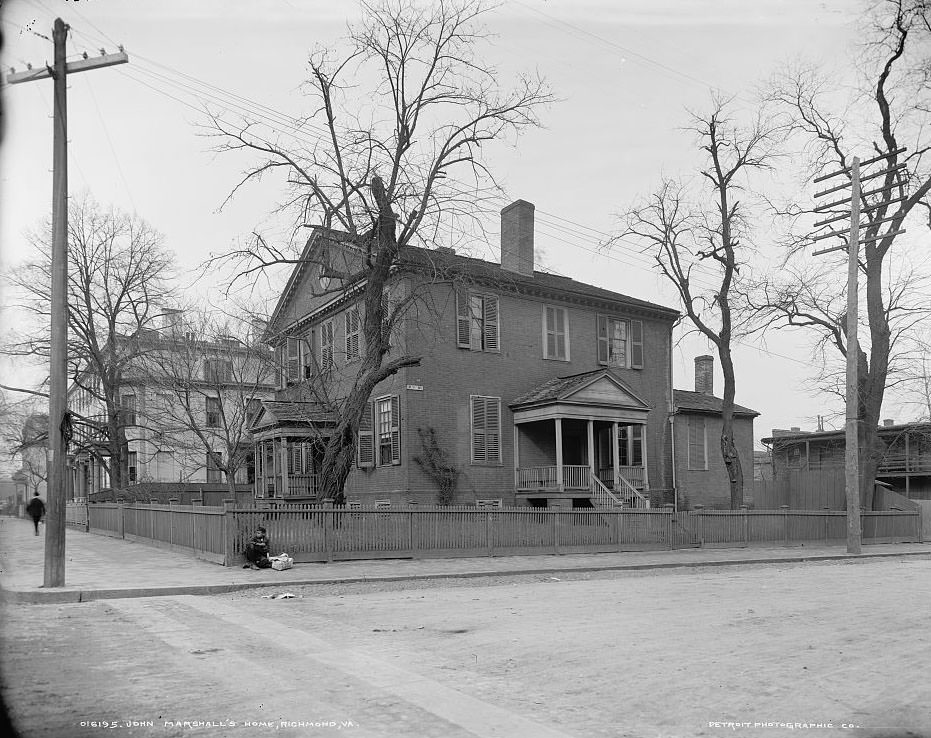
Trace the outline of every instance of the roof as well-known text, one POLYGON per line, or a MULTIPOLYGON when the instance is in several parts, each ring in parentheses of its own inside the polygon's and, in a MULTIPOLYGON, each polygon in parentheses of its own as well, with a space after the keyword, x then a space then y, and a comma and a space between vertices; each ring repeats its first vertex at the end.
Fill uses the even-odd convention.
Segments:
MULTIPOLYGON (((769 437, 760 439, 762 443, 769 444, 775 441, 782 442, 822 440, 845 440, 845 429, 821 431, 800 431, 773 429, 773 434, 769 437)), ((878 426, 880 435, 893 435, 908 431, 920 431, 924 433, 931 433, 931 422, 921 421, 917 422, 878 426)))
MULTIPOLYGON (((722 414, 723 399, 706 393, 674 389, 674 404, 677 412, 680 411, 713 414, 722 414)), ((733 411, 735 415, 742 416, 757 417, 759 412, 735 403, 733 411)))
POLYGON ((568 293, 581 297, 620 303, 626 306, 660 313, 672 318, 678 317, 678 310, 578 281, 571 278, 536 270, 530 276, 502 269, 499 263, 461 255, 450 251, 409 246, 402 250, 399 259, 400 266, 435 272, 436 276, 455 276, 482 281, 492 281, 506 287, 527 290, 535 289, 568 293))
POLYGON ((532 390, 516 398, 509 406, 513 408, 521 405, 541 404, 559 401, 567 398, 579 390, 595 382, 602 377, 607 377, 631 398, 641 405, 646 405, 617 375, 608 368, 603 367, 592 371, 550 379, 532 390))
MULTIPOLYGON (((457 254, 450 249, 431 249, 415 246, 405 246, 400 249, 397 264, 400 269, 430 274, 437 279, 486 282, 521 291, 556 292, 582 299, 612 302, 627 308, 642 310, 672 320, 680 316, 677 309, 640 299, 561 276, 537 270, 530 276, 502 269, 499 263, 457 254)), ((350 235, 341 232, 320 228, 315 228, 293 270, 270 318, 266 338, 278 329, 278 322, 297 291, 314 258, 313 251, 324 236, 332 240, 350 242, 350 235)), ((364 272, 359 272, 359 282, 364 278, 364 272)), ((349 292, 348 286, 342 293, 349 292)))
POLYGON ((296 401, 281 401, 265 400, 260 414, 253 424, 253 428, 278 424, 317 424, 322 425, 336 423, 336 414, 318 402, 296 401))

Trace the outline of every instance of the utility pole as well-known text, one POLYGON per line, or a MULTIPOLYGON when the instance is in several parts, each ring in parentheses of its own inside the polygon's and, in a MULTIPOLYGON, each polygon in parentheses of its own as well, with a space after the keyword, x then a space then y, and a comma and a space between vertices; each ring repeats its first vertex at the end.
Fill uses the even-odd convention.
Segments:
POLYGON ((66 61, 66 42, 69 26, 58 17, 53 25, 54 66, 33 70, 30 64, 25 72, 17 72, 12 68, 5 81, 14 84, 48 78, 54 81, 52 238, 51 269, 51 329, 50 392, 48 426, 49 452, 48 456, 47 513, 43 587, 59 587, 65 585, 65 522, 67 479, 67 446, 66 433, 70 435, 66 416, 67 404, 67 366, 68 308, 67 304, 68 258, 67 103, 67 74, 128 62, 128 58, 122 47, 117 54, 106 54, 102 49, 100 58, 86 58, 70 63, 66 61))
MULTIPOLYGON (((826 212, 839 207, 850 206, 850 211, 814 224, 816 228, 850 217, 849 233, 842 230, 823 233, 811 239, 816 241, 832 237, 846 237, 846 244, 813 252, 815 256, 846 249, 848 257, 846 325, 846 364, 845 481, 847 554, 861 554, 861 518, 860 501, 861 471, 859 441, 860 433, 860 410, 858 364, 859 359, 858 328, 858 288, 861 200, 864 196, 883 192, 895 186, 891 185, 866 192, 861 192, 861 182, 865 179, 873 179, 904 167, 899 164, 861 178, 861 167, 886 159, 904 151, 905 148, 861 162, 857 156, 851 160, 851 166, 816 178, 815 184, 842 174, 850 177, 849 181, 817 193, 813 197, 818 198, 851 187, 850 196, 816 207, 813 212, 826 212)), ((863 243, 906 232, 902 229, 892 233, 865 239, 863 243)), ((869 212, 881 206, 872 207, 865 203, 862 212, 869 212)), ((882 222, 890 218, 866 223, 865 227, 882 222)))

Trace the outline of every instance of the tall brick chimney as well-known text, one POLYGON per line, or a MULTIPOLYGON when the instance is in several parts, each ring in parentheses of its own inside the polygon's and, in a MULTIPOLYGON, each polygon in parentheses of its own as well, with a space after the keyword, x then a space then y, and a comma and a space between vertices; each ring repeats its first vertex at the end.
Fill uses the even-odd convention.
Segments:
POLYGON ((703 355, 695 358, 695 391, 699 393, 713 395, 713 388, 714 360, 711 355, 703 355))
POLYGON ((501 210, 501 268, 513 272, 527 276, 533 276, 534 252, 534 214, 535 206, 531 203, 524 200, 517 200, 501 210))

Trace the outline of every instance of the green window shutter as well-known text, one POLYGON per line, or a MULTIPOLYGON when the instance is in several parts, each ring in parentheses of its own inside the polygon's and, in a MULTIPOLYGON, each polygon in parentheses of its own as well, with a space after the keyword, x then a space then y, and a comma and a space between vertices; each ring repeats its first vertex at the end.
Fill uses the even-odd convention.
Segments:
POLYGON ((471 400, 472 447, 472 463, 479 463, 484 462, 486 457, 485 436, 485 403, 484 398, 473 396, 471 400))
POLYGON ((609 355, 608 318, 600 315, 597 318, 597 359, 599 363, 608 363, 609 355))
POLYGON ((391 396, 391 461, 392 465, 401 465, 400 429, 400 402, 398 394, 391 396))
POLYGON ((464 293, 457 293, 456 297, 457 307, 457 346, 461 348, 471 349, 470 331, 471 323, 470 304, 468 295, 464 293))
POLYGON ((298 383, 301 379, 301 357, 300 353, 301 349, 301 339, 289 337, 287 340, 287 378, 288 383, 298 383))
POLYGON ((500 399, 494 398, 485 398, 485 406, 486 410, 485 415, 486 425, 485 436, 486 458, 486 462, 501 462, 501 445, 500 441, 501 433, 501 416, 500 399))
POLYGON ((499 351, 499 298, 495 295, 485 295, 483 302, 483 314, 484 350, 489 351, 499 351))
POLYGON ((374 467, 375 463, 374 433, 373 428, 374 402, 367 402, 365 412, 360 420, 358 432, 357 457, 357 466, 361 468, 369 468, 374 467))
POLYGON ((630 347, 630 367, 636 369, 642 369, 644 364, 643 345, 643 330, 642 321, 636 320, 630 320, 630 327, 629 343, 630 347))

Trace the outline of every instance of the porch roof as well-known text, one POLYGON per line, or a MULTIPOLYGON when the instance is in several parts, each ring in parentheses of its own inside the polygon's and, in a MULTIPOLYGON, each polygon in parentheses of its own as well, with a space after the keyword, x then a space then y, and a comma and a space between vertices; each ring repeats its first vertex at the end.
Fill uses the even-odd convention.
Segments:
POLYGON ((251 429, 252 433, 278 427, 289 426, 325 426, 336 425, 336 414, 318 402, 298 401, 263 401, 262 408, 252 425, 251 429))
POLYGON ((634 391, 609 368, 601 368, 594 371, 554 378, 515 399, 509 406, 514 413, 516 423, 560 417, 568 417, 638 422, 644 422, 650 407, 634 391))

